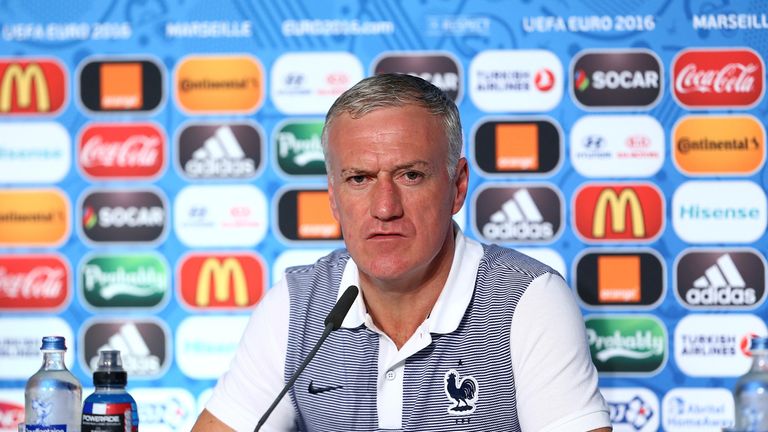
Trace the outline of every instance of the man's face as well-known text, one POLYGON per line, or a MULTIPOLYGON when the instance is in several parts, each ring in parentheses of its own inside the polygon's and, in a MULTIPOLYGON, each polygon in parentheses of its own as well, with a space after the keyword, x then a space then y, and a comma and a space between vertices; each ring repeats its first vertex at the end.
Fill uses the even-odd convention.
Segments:
POLYGON ((334 216, 339 221, 347 248, 361 271, 362 276, 389 282, 416 280, 423 278, 445 257, 445 244, 453 237, 451 216, 461 209, 467 190, 467 162, 463 158, 458 162, 456 179, 450 180, 447 170, 447 140, 440 120, 421 107, 409 105, 404 107, 380 108, 356 120, 345 113, 334 120, 328 132, 330 170, 329 175, 330 202, 334 216))

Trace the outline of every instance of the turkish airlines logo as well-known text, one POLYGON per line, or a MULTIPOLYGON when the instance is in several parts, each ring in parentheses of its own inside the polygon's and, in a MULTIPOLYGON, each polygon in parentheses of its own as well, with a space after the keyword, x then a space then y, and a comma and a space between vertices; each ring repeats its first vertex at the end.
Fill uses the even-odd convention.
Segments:
POLYGON ((437 53, 410 53, 408 54, 385 54, 374 62, 373 68, 374 74, 391 73, 400 73, 413 75, 423 78, 442 90, 448 97, 458 104, 462 94, 462 78, 459 63, 452 55, 437 53))
POLYGON ((664 227, 664 200, 660 190, 656 187, 648 184, 595 184, 580 188, 576 193, 574 200, 574 224, 576 231, 585 241, 598 242, 650 242, 660 235, 664 227))
POLYGON ((588 51, 578 54, 572 65, 573 84, 571 88, 571 94, 576 102, 586 108, 649 108, 657 102, 662 92, 663 80, 661 61, 651 50, 617 50, 615 51, 588 51))
POLYGON ((763 62, 759 54, 750 49, 742 48, 740 49, 694 49, 684 50, 676 56, 672 64, 673 95, 680 105, 687 108, 726 107, 747 108, 755 106, 762 98, 764 92, 765 74, 763 62))
POLYGON ((479 168, 485 172, 493 174, 523 173, 548 173, 553 171, 561 164, 562 146, 562 135, 559 127, 551 120, 511 120, 485 121, 477 127, 473 135, 475 160, 479 168))
POLYGON ((601 249, 586 253, 577 258, 575 280, 576 290, 580 299, 588 306, 600 307, 604 306, 617 307, 625 306, 634 308, 651 307, 661 301, 664 295, 666 281, 662 258, 652 251, 630 251, 624 250, 608 251, 601 249))
POLYGON ((547 243, 553 241, 559 236, 562 229, 563 210, 562 199, 559 193, 549 186, 528 185, 524 187, 489 187, 479 192, 474 199, 474 207, 476 212, 475 227, 482 237, 490 241, 513 243, 547 243))
POLYGON ((151 319, 144 320, 96 320, 84 325, 80 352, 83 369, 89 372, 96 371, 100 351, 107 350, 120 350, 124 368, 130 377, 141 379, 154 379, 160 377, 168 368, 170 364, 170 337, 169 332, 159 321, 151 319))
POLYGON ((678 260, 676 267, 676 294, 681 303, 689 308, 722 309, 754 308, 765 302, 766 282, 766 263, 760 254, 748 249, 741 250, 693 250, 686 253, 678 260))
POLYGON ((265 267, 260 257, 254 253, 231 253, 203 254, 191 254, 182 258, 179 270, 179 295, 184 304, 194 309, 246 309, 256 304, 263 296, 266 279, 265 267))
POLYGON ((46 58, 31 58, 27 59, 0 59, 0 115, 57 114, 64 108, 67 94, 67 79, 64 66, 57 60, 46 58))
POLYGON ((80 225, 82 234, 90 241, 101 243, 120 243, 155 242, 164 234, 167 224, 168 212, 165 198, 153 191, 145 190, 112 190, 108 191, 92 191, 86 194, 80 206, 80 225))
POLYGON ((253 113, 260 107, 264 98, 264 76, 263 69, 260 63, 255 57, 246 55, 233 56, 190 56, 181 61, 175 71, 175 96, 180 107, 189 113, 253 113))
POLYGON ((197 124, 188 125, 183 128, 177 139, 178 154, 178 164, 183 174, 192 179, 246 179, 255 177, 262 163, 262 141, 261 133, 254 124, 245 122, 241 123, 231 123, 197 124))
POLYGON ((0 190, 0 246, 56 246, 65 241, 70 232, 70 202, 64 193, 56 189, 13 189, 11 190, 0 190))
POLYGON ((299 241, 334 241, 341 240, 342 236, 340 225, 333 216, 330 206, 328 193, 326 190, 299 189, 295 190, 287 190, 278 197, 278 225, 280 232, 285 239, 299 241))
POLYGON ((166 140, 160 127, 150 123, 127 124, 123 123, 109 123, 105 124, 93 124, 86 126, 80 135, 78 146, 78 159, 80 168, 87 176, 98 179, 150 179, 159 175, 164 167, 166 159, 166 140))
POLYGON ((0 310, 20 310, 51 311, 63 308, 69 299, 71 277, 68 264, 64 259, 56 255, 10 255, 2 254, 0 258, 0 310))
POLYGON ((104 59, 88 60, 80 67, 79 88, 81 102, 87 110, 95 112, 148 112, 157 109, 163 101, 164 91, 164 77, 160 64, 148 59, 126 59, 122 60, 104 59))

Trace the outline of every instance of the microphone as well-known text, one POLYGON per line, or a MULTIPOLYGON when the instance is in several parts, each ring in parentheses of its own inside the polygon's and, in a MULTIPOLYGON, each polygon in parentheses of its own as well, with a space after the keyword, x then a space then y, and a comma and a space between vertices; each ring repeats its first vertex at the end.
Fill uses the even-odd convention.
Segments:
POLYGON ((325 328, 320 338, 308 355, 284 386, 281 391, 267 410, 262 416, 256 426, 253 432, 258 432, 282 398, 292 386, 298 377, 314 356, 331 332, 340 328, 345 317, 355 300, 359 290, 357 286, 350 285, 345 291, 328 314, 324 322, 325 328))

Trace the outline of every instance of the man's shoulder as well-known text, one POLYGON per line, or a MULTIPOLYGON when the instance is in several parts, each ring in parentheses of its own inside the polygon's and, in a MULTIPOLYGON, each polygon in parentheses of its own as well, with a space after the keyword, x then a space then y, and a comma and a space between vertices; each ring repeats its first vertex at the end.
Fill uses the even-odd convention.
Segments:
POLYGON ((523 274, 533 279, 546 273, 550 273, 560 276, 558 272, 546 264, 525 254, 514 249, 494 244, 482 244, 484 252, 480 267, 485 267, 489 272, 502 271, 509 271, 523 274))

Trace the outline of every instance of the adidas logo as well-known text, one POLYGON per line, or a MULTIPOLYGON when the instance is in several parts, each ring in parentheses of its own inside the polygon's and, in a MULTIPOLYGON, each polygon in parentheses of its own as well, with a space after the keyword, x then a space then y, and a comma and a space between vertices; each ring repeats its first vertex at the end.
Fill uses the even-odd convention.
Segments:
POLYGON ((512 198, 502 204, 501 209, 492 214, 489 221, 483 227, 483 234, 487 239, 505 241, 532 240, 547 240, 552 238, 554 234, 553 224, 544 220, 539 210, 527 189, 521 189, 514 193, 512 198))
POLYGON ((96 350, 97 355, 92 357, 89 362, 90 369, 96 371, 98 363, 98 352, 104 350, 120 350, 123 366, 130 375, 151 375, 158 374, 161 369, 161 363, 160 358, 152 353, 144 340, 135 324, 129 323, 122 326, 118 332, 110 337, 106 344, 96 350))
POLYGON ((247 157, 231 128, 227 126, 222 126, 215 131, 213 136, 207 139, 200 148, 194 152, 191 159, 185 164, 184 168, 189 177, 204 178, 225 178, 248 177, 254 175, 256 169, 254 160, 247 157))
POLYGON ((756 289, 748 288, 743 278, 729 254, 725 254, 717 259, 715 264, 706 269, 703 276, 696 279, 685 294, 686 301, 692 305, 742 305, 746 306, 755 304, 757 300, 756 289))

